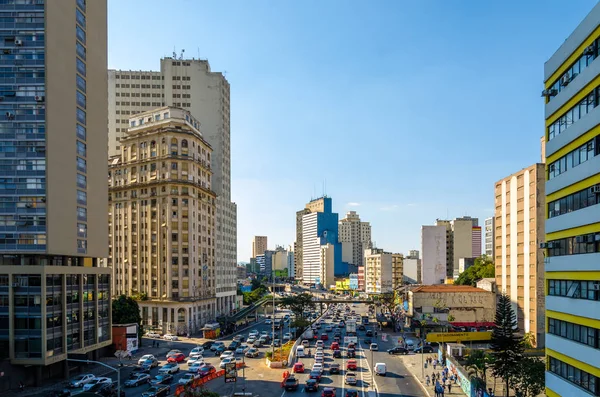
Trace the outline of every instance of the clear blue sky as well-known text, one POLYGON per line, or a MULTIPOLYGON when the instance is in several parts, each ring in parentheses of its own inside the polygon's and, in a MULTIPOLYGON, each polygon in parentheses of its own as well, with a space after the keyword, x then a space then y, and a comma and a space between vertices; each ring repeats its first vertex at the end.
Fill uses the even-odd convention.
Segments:
POLYGON ((232 195, 238 206, 238 261, 249 260, 252 235, 268 235, 270 246, 292 244, 295 238, 295 214, 310 198, 321 194, 324 179, 340 219, 347 210, 357 210, 363 220, 370 221, 377 246, 397 253, 420 248, 420 227, 441 218, 469 215, 483 219, 492 215, 494 182, 540 160, 540 138, 543 134, 543 65, 597 2, 592 0, 466 1, 241 0, 233 1, 169 0, 109 0, 109 68, 158 71, 160 58, 185 49, 186 56, 208 58, 214 71, 225 71, 231 85, 232 195))

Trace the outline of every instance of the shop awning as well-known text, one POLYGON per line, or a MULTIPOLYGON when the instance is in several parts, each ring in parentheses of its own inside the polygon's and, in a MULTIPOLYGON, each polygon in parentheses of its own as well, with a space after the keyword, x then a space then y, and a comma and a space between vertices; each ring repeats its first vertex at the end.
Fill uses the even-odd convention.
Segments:
POLYGON ((496 323, 490 322, 452 322, 450 323, 452 326, 459 327, 494 327, 496 323))

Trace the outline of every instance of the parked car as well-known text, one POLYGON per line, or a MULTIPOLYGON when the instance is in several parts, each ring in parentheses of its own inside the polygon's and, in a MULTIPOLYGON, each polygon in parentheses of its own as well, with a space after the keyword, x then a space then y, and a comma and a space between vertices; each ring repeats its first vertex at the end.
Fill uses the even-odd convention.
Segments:
POLYGON ((291 375, 287 377, 284 382, 284 386, 285 390, 289 391, 298 389, 299 381, 292 375, 291 375))
POLYGON ((426 345, 417 348, 413 351, 416 353, 433 353, 434 351, 433 347, 431 346, 426 345))
POLYGON ((157 375, 153 378, 152 378, 150 383, 153 385, 168 384, 170 384, 173 380, 174 379, 173 375, 171 375, 167 373, 157 375))
POLYGON ((163 337, 163 339, 170 341, 178 341, 179 339, 176 335, 170 334, 165 334, 163 337))
POLYGON ((407 349, 403 347, 397 346, 395 347, 387 350, 388 354, 392 355, 396 355, 400 354, 405 355, 409 353, 408 349, 407 349))
POLYGON ((157 385, 151 387, 145 391, 141 394, 141 397, 165 397, 169 395, 170 391, 170 387, 162 385, 157 385))
POLYGON ((143 373, 135 373, 135 375, 126 381, 125 380, 124 386, 127 387, 136 387, 142 384, 146 383, 150 383, 151 378, 150 375, 143 373))
POLYGON ((168 363, 162 367, 157 371, 160 373, 166 373, 173 374, 179 372, 180 369, 178 364, 176 363, 168 363))
POLYGON ((71 395, 71 391, 68 389, 59 389, 57 390, 53 390, 49 392, 45 393, 45 397, 70 397, 71 395))
POLYGON ((69 382, 69 386, 72 388, 78 388, 82 387, 89 382, 95 378, 95 376, 91 374, 81 374, 83 375, 79 375, 74 378, 69 382))
POLYGON ((159 333, 152 331, 150 331, 146 333, 146 337, 153 338, 159 338, 161 337, 159 333))

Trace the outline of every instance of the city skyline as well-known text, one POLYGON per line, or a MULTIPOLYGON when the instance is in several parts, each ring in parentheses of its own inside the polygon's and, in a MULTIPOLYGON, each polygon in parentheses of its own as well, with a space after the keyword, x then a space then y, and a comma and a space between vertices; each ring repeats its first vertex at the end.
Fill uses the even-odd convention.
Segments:
POLYGON ((232 200, 238 204, 238 260, 248 260, 252 235, 268 235, 274 243, 287 244, 294 242, 294 213, 307 201, 321 194, 323 181, 327 181, 326 193, 335 199, 334 211, 342 214, 355 208, 371 223, 376 244, 396 253, 420 247, 420 226, 434 222, 436 218, 450 219, 466 215, 483 219, 493 216, 493 182, 538 160, 543 110, 541 66, 593 7, 596 1, 581 1, 577 7, 563 7, 564 2, 524 3, 513 1, 494 4, 471 2, 460 7, 439 1, 426 4, 383 2, 377 9, 356 3, 356 7, 345 7, 334 1, 327 4, 275 4, 264 2, 226 4, 177 2, 165 9, 158 1, 109 2, 109 68, 155 71, 159 58, 186 50, 184 57, 208 58, 213 69, 224 72, 232 88, 232 200), (436 109, 436 118, 429 113, 432 89, 451 94, 452 99, 436 109), (132 56, 131 44, 119 39, 133 31, 137 32, 136 48, 145 48, 132 56), (354 147, 370 147, 358 161, 349 161, 346 153, 354 147), (155 28, 166 20, 178 21, 176 31, 155 28), (500 115, 510 115, 510 122, 489 122, 500 115), (548 32, 548 20, 561 20, 548 32), (314 29, 303 29, 308 19, 314 29), (489 157, 491 149, 503 155, 489 157), (436 58, 428 48, 440 51, 436 58), (250 153, 270 153, 266 156, 255 156, 250 153), (222 20, 231 21, 224 30, 222 20))

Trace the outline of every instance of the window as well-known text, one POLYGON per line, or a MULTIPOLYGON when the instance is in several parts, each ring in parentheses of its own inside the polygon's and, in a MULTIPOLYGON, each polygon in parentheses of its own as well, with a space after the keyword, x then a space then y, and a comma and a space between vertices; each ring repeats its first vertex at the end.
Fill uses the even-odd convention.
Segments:
POLYGON ((557 296, 566 297, 574 299, 594 300, 596 301, 600 300, 600 290, 598 287, 600 282, 583 280, 584 281, 576 280, 562 280, 550 279, 548 282, 548 296, 557 296))
POLYGON ((77 174, 77 186, 81 188, 86 188, 87 186, 87 180, 86 176, 79 174, 77 174))
POLYGON ((593 187, 590 187, 559 199, 553 201, 548 204, 548 218, 551 218, 571 212, 586 208, 600 203, 600 194, 592 192, 593 187))
POLYGON ((77 6, 82 9, 80 10, 86 11, 86 0, 77 0, 77 6))
POLYGON ((85 127, 80 125, 81 124, 77 124, 76 127, 77 137, 83 140, 86 140, 86 129, 85 127))
POLYGON ((80 42, 76 42, 76 52, 79 57, 84 60, 86 60, 86 49, 80 42))
POLYGON ((79 156, 86 157, 86 145, 83 143, 79 141, 77 141, 77 153, 79 156))
POLYGON ((87 194, 85 191, 77 190, 77 200, 78 204, 87 205, 87 194))
POLYGON ((87 225, 82 223, 78 223, 77 225, 78 229, 78 237, 87 238, 87 225))
POLYGON ((79 75, 78 74, 76 78, 76 82, 77 88, 78 88, 83 92, 85 93, 86 91, 86 82, 84 78, 79 75))
POLYGON ((556 136, 564 132, 566 129, 592 111, 598 104, 598 92, 600 87, 596 87, 581 101, 568 110, 552 124, 548 128, 548 140, 552 140, 556 136))
POLYGON ((548 180, 550 180, 565 172, 569 169, 573 168, 587 161, 600 154, 600 135, 599 135, 572 151, 568 153, 564 156, 549 164, 548 169, 548 180))
POLYGON ((86 96, 82 93, 79 91, 76 92, 77 105, 83 108, 84 109, 86 109, 86 96))
POLYGON ((86 34, 84 30, 79 26, 76 26, 76 37, 84 44, 86 44, 86 34))
POLYGON ((591 394, 597 396, 600 391, 600 380, 595 376, 559 360, 549 355, 549 367, 551 372, 567 381, 591 392, 591 394))
POLYGON ((86 19, 83 13, 78 9, 76 9, 76 22, 80 24, 82 28, 86 28, 86 19))
POLYGON ((81 207, 77 207, 77 216, 79 220, 82 220, 87 221, 87 211, 85 208, 81 207))
POLYGON ((78 108, 77 111, 77 121, 83 124, 86 124, 86 114, 84 110, 78 108))
POLYGON ((86 160, 83 159, 79 157, 77 157, 77 170, 81 172, 87 172, 87 169, 86 160))
POLYGON ((86 65, 81 59, 77 58, 76 59, 76 66, 77 70, 81 75, 85 77, 86 75, 86 65))

